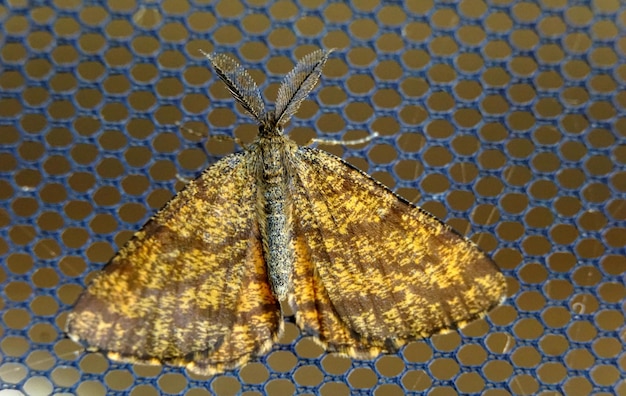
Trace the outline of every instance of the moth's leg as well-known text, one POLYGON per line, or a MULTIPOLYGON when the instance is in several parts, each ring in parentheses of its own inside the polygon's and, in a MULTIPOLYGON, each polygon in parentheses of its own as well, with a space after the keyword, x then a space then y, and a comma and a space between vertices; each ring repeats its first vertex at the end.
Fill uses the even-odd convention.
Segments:
MULTIPOLYGON (((239 138, 223 134, 222 134, 209 136, 212 138, 219 142, 228 142, 232 141, 247 151, 249 147, 242 141, 239 138)), ((195 136, 203 138, 203 139, 209 137, 208 133, 200 132, 184 125, 179 121, 177 121, 176 124, 181 130, 195 136)), ((181 182, 186 184, 194 179, 187 178, 177 173, 175 176, 177 180, 181 182)), ((198 143, 208 157, 209 154, 205 146, 198 142, 198 143)))
POLYGON ((221 142, 226 142, 233 141, 238 145, 244 149, 246 151, 250 150, 249 149, 248 145, 246 145, 243 141, 236 137, 230 136, 231 135, 219 134, 221 135, 216 135, 212 136, 216 141, 221 142))
MULTIPOLYGON (((244 150, 248 149, 247 145, 240 140, 239 138, 228 135, 222 134, 210 136, 220 142, 234 141, 237 145, 241 146, 244 150)), ((175 124, 183 131, 195 136, 205 138, 209 137, 208 133, 199 132, 186 126, 179 122, 175 124)))
POLYGON ((209 134, 202 132, 200 132, 194 129, 188 127, 181 122, 180 121, 176 121, 175 125, 181 130, 191 135, 202 138, 206 138, 209 134))
POLYGON ((309 141, 306 145, 308 146, 314 143, 329 145, 345 145, 347 146, 364 144, 374 139, 380 135, 374 131, 369 135, 363 138, 359 139, 350 140, 330 139, 326 139, 314 138, 309 141))

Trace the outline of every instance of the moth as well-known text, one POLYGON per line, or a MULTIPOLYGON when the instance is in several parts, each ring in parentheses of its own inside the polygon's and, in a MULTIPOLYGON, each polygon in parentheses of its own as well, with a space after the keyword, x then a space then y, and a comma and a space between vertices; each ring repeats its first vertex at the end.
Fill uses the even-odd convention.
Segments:
POLYGON ((372 358, 383 352, 394 352, 407 342, 464 326, 504 301, 507 281, 494 262, 476 245, 427 212, 399 197, 376 180, 335 156, 315 148, 299 146, 284 134, 284 127, 316 84, 331 51, 319 50, 304 56, 282 80, 273 111, 267 111, 256 83, 242 66, 225 54, 205 54, 216 73, 240 105, 258 125, 258 137, 253 143, 215 163, 177 194, 129 240, 87 287, 66 319, 66 333, 73 339, 116 360, 184 366, 193 373, 208 375, 235 368, 268 351, 284 331, 281 302, 292 307, 298 327, 327 349, 357 358, 372 358))

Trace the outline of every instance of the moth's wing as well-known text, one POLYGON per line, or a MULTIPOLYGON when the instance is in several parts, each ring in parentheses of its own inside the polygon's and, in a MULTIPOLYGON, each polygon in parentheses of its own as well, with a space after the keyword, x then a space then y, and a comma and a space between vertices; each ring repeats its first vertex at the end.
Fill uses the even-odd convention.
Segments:
POLYGON ((355 356, 374 356, 381 351, 391 351, 408 341, 459 327, 485 314, 488 310, 502 302, 506 292, 505 278, 494 263, 474 244, 431 215, 400 198, 375 180, 333 155, 311 148, 301 148, 295 153, 293 164, 294 237, 297 260, 295 266, 291 304, 295 307, 297 324, 306 331, 317 334, 322 343, 333 349, 355 356))
POLYGON ((93 349, 107 351, 112 359, 153 363, 159 362, 187 367, 190 371, 202 374, 212 374, 243 364, 251 356, 266 353, 283 329, 279 304, 273 296, 268 283, 256 213, 256 180, 254 176, 252 154, 248 152, 226 157, 211 167, 176 196, 138 232, 131 239, 96 277, 81 296, 67 319, 66 330, 72 339, 84 342, 93 349))

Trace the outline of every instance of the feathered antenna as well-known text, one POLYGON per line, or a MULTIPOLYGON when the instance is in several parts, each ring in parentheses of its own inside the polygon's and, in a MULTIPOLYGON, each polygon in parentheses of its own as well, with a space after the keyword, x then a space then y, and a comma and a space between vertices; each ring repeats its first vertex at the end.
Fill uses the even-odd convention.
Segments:
POLYGON ((255 82, 246 70, 236 61, 225 54, 207 53, 201 50, 202 54, 209 60, 220 79, 225 83, 228 89, 233 96, 252 117, 256 119, 258 123, 261 123, 265 116, 265 105, 263 101, 259 90, 255 82))
POLYGON ((278 91, 274 115, 276 121, 276 125, 282 126, 289 121, 289 120, 298 109, 302 102, 308 95, 315 86, 321 74, 322 69, 330 54, 334 50, 318 50, 311 53, 302 58, 296 65, 291 72, 286 75, 278 91))

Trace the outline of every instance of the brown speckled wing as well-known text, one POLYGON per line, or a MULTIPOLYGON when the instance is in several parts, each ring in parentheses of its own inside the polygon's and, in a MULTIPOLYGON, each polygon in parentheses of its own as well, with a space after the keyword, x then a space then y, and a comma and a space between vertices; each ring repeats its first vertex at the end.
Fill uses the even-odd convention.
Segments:
POLYGON ((502 302, 506 292, 506 280, 495 264, 474 244, 431 215, 408 203, 374 180, 333 155, 311 148, 299 148, 292 163, 297 177, 293 180, 294 226, 296 260, 291 299, 298 325, 306 331, 316 334, 324 345, 352 356, 363 357, 374 356, 383 351, 392 351, 408 341, 456 328, 484 315, 488 310, 502 302))
POLYGON ((252 356, 266 352, 282 331, 282 319, 279 305, 269 289, 256 212, 256 181, 253 170, 255 166, 253 153, 247 152, 229 156, 216 163, 183 190, 152 218, 119 252, 85 290, 67 319, 66 329, 72 339, 85 342, 90 348, 108 352, 109 357, 119 360, 186 366, 190 371, 201 374, 217 373, 244 363, 252 356))

